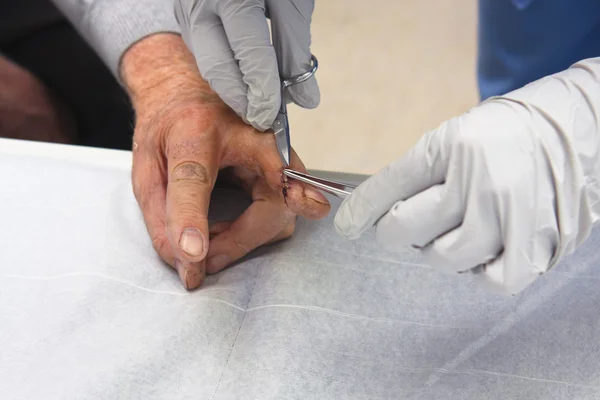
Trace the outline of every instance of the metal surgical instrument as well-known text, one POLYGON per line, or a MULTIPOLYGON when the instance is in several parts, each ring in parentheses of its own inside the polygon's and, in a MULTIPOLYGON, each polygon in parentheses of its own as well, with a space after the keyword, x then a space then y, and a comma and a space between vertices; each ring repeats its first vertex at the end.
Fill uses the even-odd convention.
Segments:
POLYGON ((316 72, 318 68, 318 59, 313 55, 311 55, 312 69, 300 75, 282 81, 281 90, 281 105, 272 127, 275 136, 276 144, 280 155, 285 167, 282 173, 288 177, 294 179, 341 198, 349 196, 356 186, 349 184, 321 178, 289 169, 291 149, 289 124, 287 112, 287 107, 285 99, 285 90, 290 86, 304 82, 313 76, 316 72))
POLYGON ((349 196, 356 187, 357 186, 349 184, 321 178, 289 169, 284 169, 283 171, 284 175, 292 179, 294 179, 307 184, 343 199, 349 196))
POLYGON ((318 59, 313 55, 311 55, 312 69, 300 75, 282 81, 281 88, 281 105, 272 127, 275 137, 277 147, 285 167, 290 166, 290 155, 291 151, 289 125, 287 111, 287 107, 285 99, 285 90, 290 86, 304 82, 313 76, 317 70, 318 66, 318 59))

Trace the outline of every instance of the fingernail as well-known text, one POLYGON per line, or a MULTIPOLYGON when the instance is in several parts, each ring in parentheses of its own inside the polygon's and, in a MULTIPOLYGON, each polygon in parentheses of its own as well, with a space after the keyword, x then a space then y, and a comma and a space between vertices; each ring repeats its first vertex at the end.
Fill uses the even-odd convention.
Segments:
POLYGON ((175 260, 175 267, 177 271, 181 281, 186 289, 186 290, 190 290, 197 287, 201 284, 203 278, 200 273, 196 270, 191 268, 185 268, 179 260, 175 260))
POLYGON ((326 205, 328 204, 326 199, 324 195, 316 190, 312 188, 308 187, 304 187, 304 192, 305 196, 316 202, 326 205))
POLYGON ((202 235, 197 229, 191 228, 187 228, 182 234, 180 238, 179 245, 182 250, 189 255, 194 257, 201 256, 204 251, 204 243, 202 235))
POLYGON ((212 272, 217 272, 227 266, 231 262, 231 258, 229 256, 225 255, 218 255, 220 256, 215 256, 207 260, 207 269, 212 272))

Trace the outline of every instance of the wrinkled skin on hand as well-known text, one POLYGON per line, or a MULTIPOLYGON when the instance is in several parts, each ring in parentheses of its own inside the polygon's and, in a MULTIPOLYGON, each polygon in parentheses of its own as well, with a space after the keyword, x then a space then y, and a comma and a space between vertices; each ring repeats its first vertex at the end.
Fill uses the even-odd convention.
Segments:
MULTIPOLYGON (((216 273, 260 246, 290 237, 294 233, 296 216, 318 219, 326 216, 330 209, 329 203, 321 193, 295 182, 288 182, 287 199, 283 197, 282 164, 272 134, 259 132, 247 125, 209 89, 197 74, 174 74, 171 78, 152 86, 152 92, 162 95, 152 100, 134 95, 137 117, 134 140, 132 177, 135 196, 141 208, 154 248, 164 261, 175 268, 187 289, 200 287, 206 273, 216 273), (237 220, 219 223, 209 227, 207 218, 211 193, 220 170, 222 175, 241 187, 252 197, 252 204, 237 220)), ((291 167, 301 171, 306 170, 295 152, 292 157, 291 167)), ((194 66, 194 57, 185 58, 194 66)))

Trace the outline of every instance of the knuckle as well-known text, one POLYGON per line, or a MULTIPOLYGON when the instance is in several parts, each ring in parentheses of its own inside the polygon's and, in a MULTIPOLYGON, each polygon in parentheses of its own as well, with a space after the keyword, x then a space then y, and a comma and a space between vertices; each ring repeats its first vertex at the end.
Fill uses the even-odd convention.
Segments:
POLYGON ((173 170, 171 176, 171 182, 189 182, 195 184, 200 184, 204 185, 210 183, 210 177, 206 168, 202 165, 196 162, 190 161, 186 161, 177 165, 173 170))
POLYGON ((162 185, 148 185, 145 181, 137 179, 133 179, 133 188, 134 196, 143 213, 146 214, 151 212, 150 208, 154 200, 156 200, 156 196, 160 195, 164 189, 162 185))
POLYGON ((188 200, 177 202, 177 216, 181 218, 191 217, 193 218, 197 217, 200 213, 200 208, 198 203, 188 200))
POLYGON ((280 232, 270 240, 266 243, 275 243, 284 240, 288 239, 294 234, 296 225, 295 220, 296 219, 292 219, 288 224, 286 224, 280 232))
POLYGON ((481 135, 479 135, 471 129, 465 128, 457 135, 456 139, 456 143, 459 148, 470 153, 473 152, 478 152, 482 150, 484 146, 481 135))
POLYGON ((135 197, 138 202, 139 203, 140 203, 142 192, 142 187, 143 187, 140 181, 136 176, 134 171, 134 173, 132 173, 132 189, 135 197))
POLYGON ((170 244, 167 238, 164 234, 155 234, 151 239, 153 248, 159 255, 164 261, 169 263, 173 260, 168 259, 169 249, 170 244))
POLYGON ((497 199, 503 199, 506 201, 510 201, 510 199, 515 197, 514 193, 527 193, 527 180, 523 178, 523 171, 513 170, 506 168, 501 171, 489 171, 489 177, 488 190, 483 192, 480 196, 487 195, 491 195, 497 199))
POLYGON ((219 139, 217 127, 215 124, 215 116, 210 107, 205 107, 200 110, 193 105, 182 105, 165 117, 162 123, 164 134, 164 141, 165 153, 170 160, 192 160, 209 155, 217 150, 219 139))
POLYGON ((241 238, 238 236, 234 236, 233 239, 233 244, 241 253, 246 254, 252 251, 253 247, 247 243, 241 238))
POLYGON ((138 179, 134 176, 132 180, 132 184, 133 192, 135 198, 142 211, 146 208, 149 198, 146 188, 140 179, 138 179))
POLYGON ((145 189, 146 188, 144 176, 140 172, 138 166, 134 164, 132 168, 131 177, 132 189, 137 200, 138 199, 139 201, 139 197, 144 195, 145 189))
POLYGON ((177 204, 177 208, 167 215, 166 220, 166 226, 168 230, 173 229, 178 226, 205 226, 208 222, 206 216, 202 214, 201 210, 197 204, 190 202, 182 202, 177 204))

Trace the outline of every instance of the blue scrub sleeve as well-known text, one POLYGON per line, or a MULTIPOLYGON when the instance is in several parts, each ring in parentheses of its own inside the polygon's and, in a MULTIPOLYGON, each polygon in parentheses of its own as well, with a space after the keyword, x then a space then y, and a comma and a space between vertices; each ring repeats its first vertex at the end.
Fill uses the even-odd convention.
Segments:
POLYGON ((564 70, 577 61, 587 58, 600 56, 600 0, 479 0, 478 48, 477 77, 481 101, 491 96, 504 94, 545 76, 564 70))

